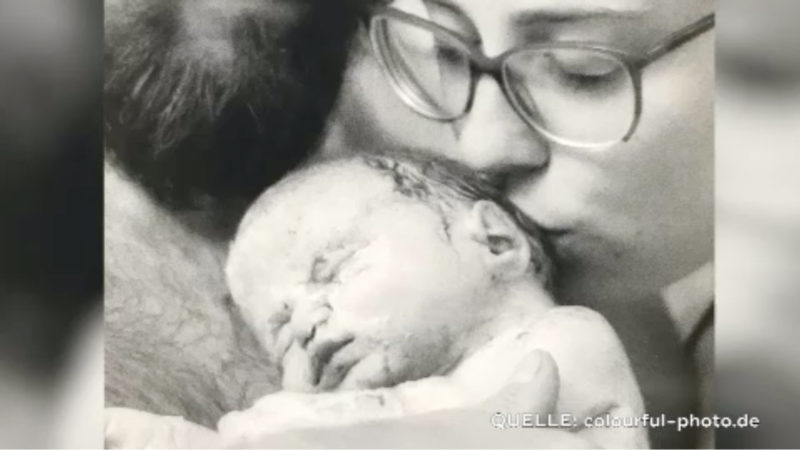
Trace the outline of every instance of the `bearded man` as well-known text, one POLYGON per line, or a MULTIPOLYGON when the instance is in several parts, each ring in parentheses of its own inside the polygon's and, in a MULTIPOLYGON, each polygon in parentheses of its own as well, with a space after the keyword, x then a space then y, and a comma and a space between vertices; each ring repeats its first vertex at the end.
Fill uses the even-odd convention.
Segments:
POLYGON ((244 209, 261 191, 307 158, 321 137, 341 84, 352 36, 367 0, 173 0, 106 0, 105 68, 106 165, 105 209, 106 405, 136 408, 159 414, 178 415, 211 427, 224 412, 245 407, 277 386, 277 375, 239 320, 227 297, 221 269, 227 242, 244 209))

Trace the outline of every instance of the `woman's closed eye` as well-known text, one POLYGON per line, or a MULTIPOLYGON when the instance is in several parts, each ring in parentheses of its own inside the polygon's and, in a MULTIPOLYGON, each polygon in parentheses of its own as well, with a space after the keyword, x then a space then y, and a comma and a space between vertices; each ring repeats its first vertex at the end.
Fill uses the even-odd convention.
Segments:
POLYGON ((617 82, 624 73, 623 67, 616 61, 608 57, 597 55, 578 55, 550 54, 545 59, 547 63, 545 68, 548 74, 561 84, 572 89, 583 89, 587 90, 596 89, 605 89, 617 82))
POLYGON ((440 64, 454 64, 463 65, 467 59, 463 51, 459 48, 452 45, 441 44, 436 47, 436 58, 440 64))

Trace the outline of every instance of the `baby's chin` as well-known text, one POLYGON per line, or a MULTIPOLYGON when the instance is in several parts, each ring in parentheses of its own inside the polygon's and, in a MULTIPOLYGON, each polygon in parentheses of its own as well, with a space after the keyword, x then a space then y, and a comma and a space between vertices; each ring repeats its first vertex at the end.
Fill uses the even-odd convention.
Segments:
POLYGON ((315 370, 308 360, 301 357, 288 357, 284 359, 283 387, 287 390, 305 392, 330 392, 334 391, 375 389, 394 386, 405 382, 443 373, 443 358, 438 358, 428 352, 423 353, 410 351, 399 346, 395 346, 388 350, 374 351, 357 355, 343 351, 341 355, 334 355, 330 362, 315 370))
POLYGON ((414 367, 413 361, 396 355, 381 352, 371 354, 361 360, 351 368, 341 382, 334 390, 351 390, 374 389, 394 386, 401 383, 428 376, 430 373, 421 373, 423 368, 414 367))

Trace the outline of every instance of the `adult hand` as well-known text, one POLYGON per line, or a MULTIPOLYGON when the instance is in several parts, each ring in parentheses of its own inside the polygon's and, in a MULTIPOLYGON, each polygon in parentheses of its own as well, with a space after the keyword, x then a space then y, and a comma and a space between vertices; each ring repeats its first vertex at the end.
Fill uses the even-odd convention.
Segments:
POLYGON ((220 422, 219 431, 238 446, 390 447, 581 447, 585 446, 644 447, 648 446, 647 431, 644 427, 623 428, 585 426, 587 419, 608 415, 617 418, 641 416, 644 411, 640 393, 623 348, 610 326, 598 313, 580 307, 558 307, 547 314, 529 330, 511 330, 495 339, 463 362, 448 376, 427 378, 384 389, 316 394, 281 393, 263 398, 250 409, 225 416, 220 422), (556 419, 568 413, 577 426, 566 429, 496 429, 490 419, 497 413, 529 413, 540 420, 556 419))
MULTIPOLYGON (((554 408, 558 387, 557 368, 548 353, 536 350, 524 356, 508 380, 456 376, 427 378, 391 388, 318 394, 282 393, 267 396, 250 409, 229 414, 220 421, 220 433, 174 416, 163 416, 126 408, 106 408, 105 444, 107 448, 187 448, 302 447, 360 447, 367 446, 414 447, 435 445, 450 446, 496 446, 503 436, 496 434, 490 420, 492 411, 535 411, 546 415, 554 408), (478 399, 480 390, 490 389, 497 384, 504 386, 488 398, 478 399), (470 386, 462 384, 469 381, 483 383, 470 386)), ((499 354, 487 352, 482 356, 488 359, 499 354)), ((509 368, 495 365, 500 373, 509 368)), ((551 446, 553 439, 546 439, 547 446, 551 446)))
MULTIPOLYGON (((393 388, 316 394, 282 392, 265 397, 248 410, 229 414, 219 422, 220 433, 174 416, 163 416, 127 408, 107 408, 105 412, 105 448, 197 448, 374 446, 426 446, 427 442, 453 443, 459 446, 473 445, 477 442, 494 443, 499 436, 491 436, 490 411, 536 411, 546 415, 554 408, 558 387, 557 368, 548 353, 535 350, 524 356, 516 367, 504 367, 497 364, 511 361, 494 347, 481 352, 481 365, 494 362, 495 376, 475 374, 470 376, 460 370, 447 377, 433 377, 406 383, 393 388), (495 388, 501 386, 498 391, 483 398, 481 393, 495 388), (504 371, 511 371, 509 379, 499 379, 504 371)), ((472 358, 469 365, 478 365, 478 359, 472 358)))
POLYGON ((561 307, 550 312, 531 330, 512 330, 495 339, 463 362, 449 375, 418 380, 383 389, 315 394, 280 393, 264 397, 248 410, 229 414, 220 421, 218 435, 210 430, 198 431, 196 425, 170 418, 159 419, 144 413, 127 423, 141 424, 133 431, 120 419, 111 439, 118 447, 130 447, 124 443, 137 440, 154 447, 170 447, 178 443, 194 447, 423 447, 644 447, 648 445, 645 428, 594 428, 582 426, 586 418, 610 414, 617 417, 641 415, 643 409, 639 392, 622 348, 610 327, 599 315, 583 308, 561 307), (573 417, 577 426, 568 428, 495 428, 491 419, 497 413, 530 413, 541 420, 567 413, 573 417), (201 436, 199 441, 183 434, 201 436))

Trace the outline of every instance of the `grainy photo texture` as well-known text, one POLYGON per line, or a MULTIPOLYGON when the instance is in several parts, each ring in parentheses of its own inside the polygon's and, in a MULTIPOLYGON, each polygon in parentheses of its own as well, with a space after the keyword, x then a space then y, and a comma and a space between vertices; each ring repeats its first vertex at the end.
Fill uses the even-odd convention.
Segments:
POLYGON ((105 0, 105 445, 112 448, 419 447, 553 447, 706 448, 714 445, 712 429, 675 422, 712 415, 714 172, 713 136, 715 6, 711 0, 387 0, 105 0))

